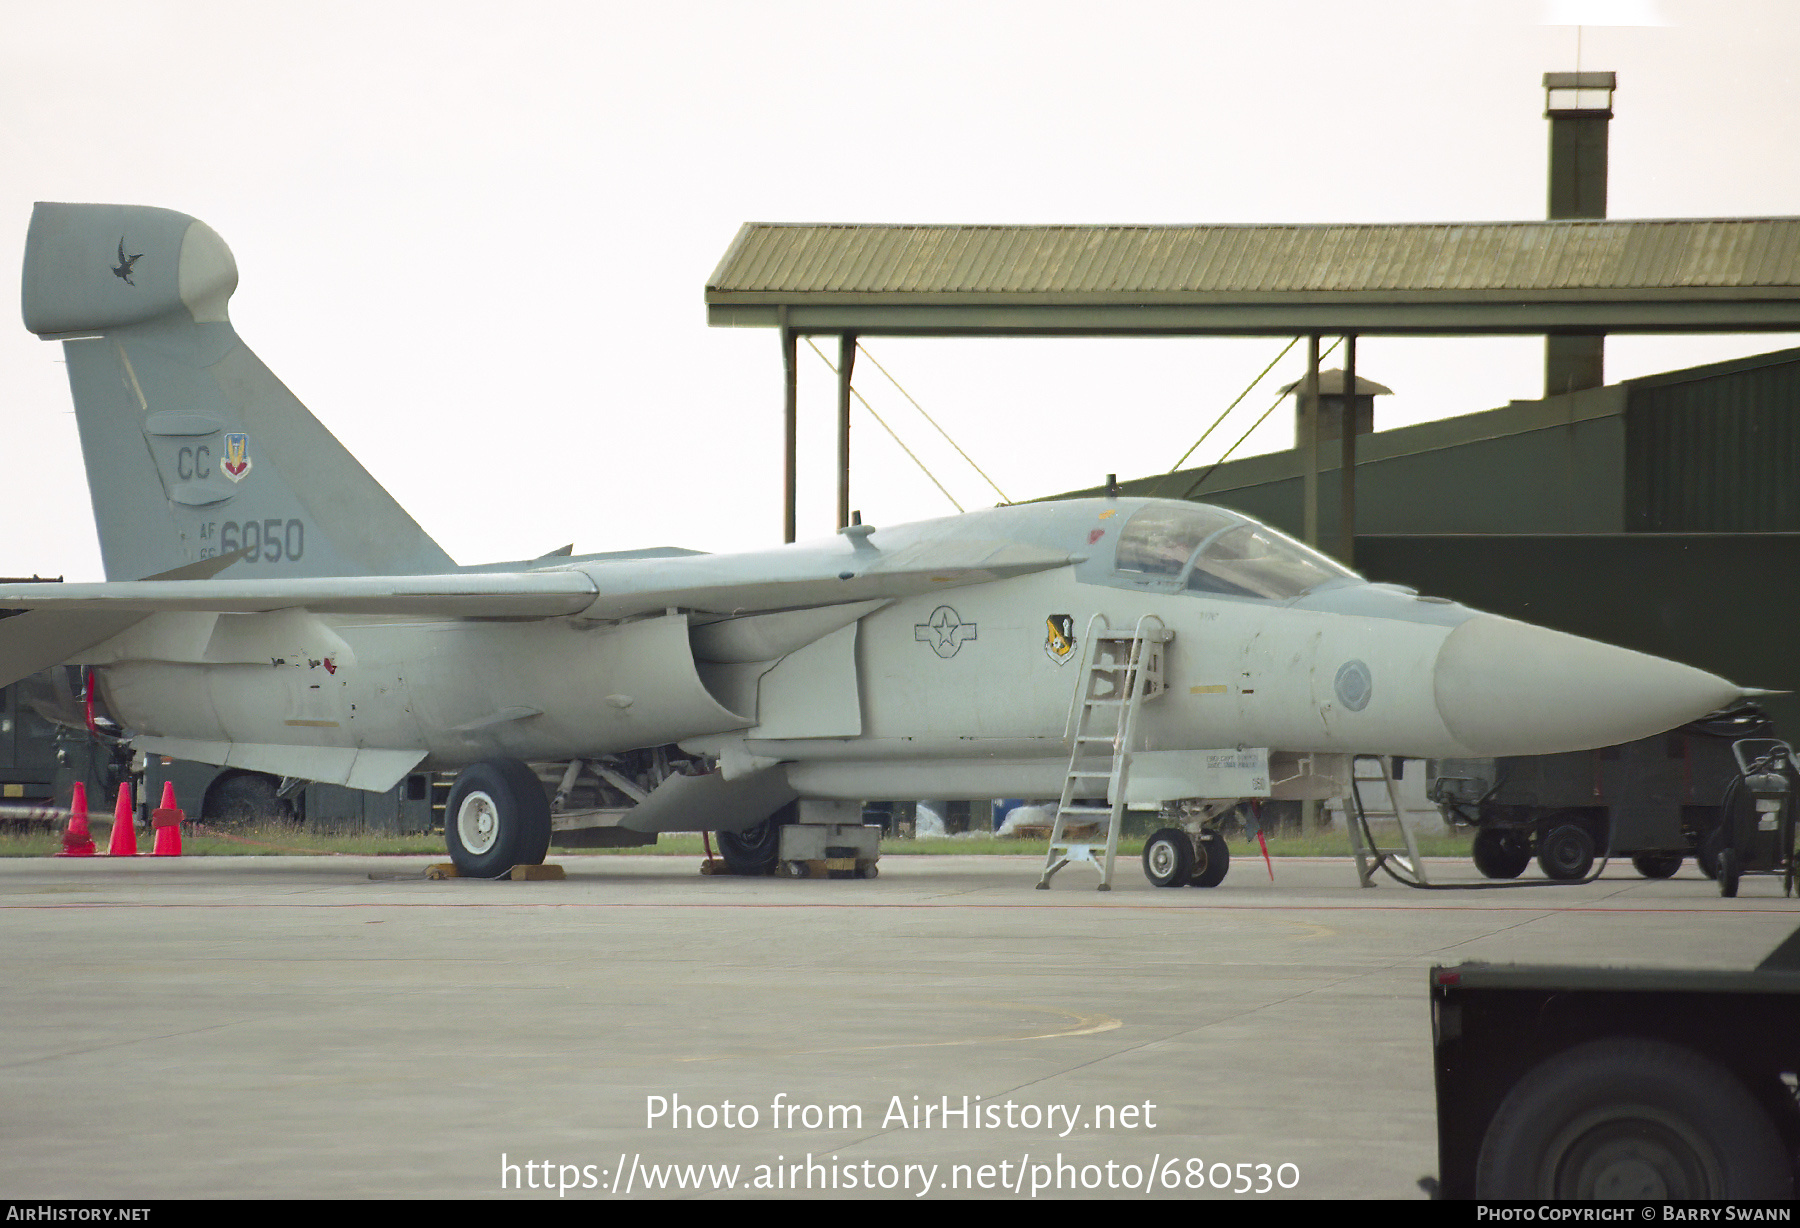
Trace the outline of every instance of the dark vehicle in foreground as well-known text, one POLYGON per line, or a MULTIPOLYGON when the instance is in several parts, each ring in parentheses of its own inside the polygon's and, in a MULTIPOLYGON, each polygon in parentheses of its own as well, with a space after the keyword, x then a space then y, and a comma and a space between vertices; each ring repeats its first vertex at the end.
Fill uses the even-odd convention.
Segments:
POLYGON ((1440 1197, 1673 1200, 1791 1198, 1800 1164, 1800 930, 1751 971, 1505 966, 1471 963, 1430 969, 1430 988, 1435 1059, 1440 1197))

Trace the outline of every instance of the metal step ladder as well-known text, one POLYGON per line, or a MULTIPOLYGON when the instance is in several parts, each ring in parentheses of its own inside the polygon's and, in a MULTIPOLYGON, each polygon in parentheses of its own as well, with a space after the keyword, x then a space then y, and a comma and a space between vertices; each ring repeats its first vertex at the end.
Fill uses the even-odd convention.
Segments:
POLYGON ((1357 755, 1352 757, 1350 790, 1346 800, 1346 823, 1357 864, 1360 885, 1365 888, 1374 886, 1373 875, 1385 859, 1392 858, 1419 884, 1428 884, 1428 879, 1415 834, 1402 806, 1389 758, 1383 756, 1357 755), (1404 848, 1382 848, 1375 845, 1372 831, 1366 827, 1369 818, 1393 819, 1397 822, 1404 848), (1387 809, 1368 809, 1363 800, 1363 785, 1381 785, 1385 791, 1387 809), (1372 764, 1375 774, 1365 774, 1363 769, 1372 764))
POLYGON ((1072 749, 1038 889, 1048 889, 1052 876, 1076 861, 1094 866, 1102 878, 1097 890, 1110 890, 1126 795, 1129 758, 1141 704, 1163 692, 1163 648, 1174 636, 1155 615, 1144 615, 1130 632, 1111 630, 1105 615, 1096 613, 1088 622, 1080 674, 1067 728, 1072 749), (1104 822, 1104 844, 1069 841, 1068 831, 1071 825, 1104 822))

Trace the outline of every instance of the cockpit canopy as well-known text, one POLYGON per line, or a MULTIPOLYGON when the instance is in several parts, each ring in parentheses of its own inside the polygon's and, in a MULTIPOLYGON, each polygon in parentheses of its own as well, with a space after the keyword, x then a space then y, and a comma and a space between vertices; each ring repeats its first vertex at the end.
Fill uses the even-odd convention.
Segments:
POLYGON ((1167 581, 1186 590, 1269 600, 1288 600, 1300 596, 1329 581, 1358 578, 1356 574, 1327 557, 1269 527, 1208 505, 1158 503, 1144 508, 1131 517, 1122 530, 1115 555, 1115 568, 1128 576, 1167 581))

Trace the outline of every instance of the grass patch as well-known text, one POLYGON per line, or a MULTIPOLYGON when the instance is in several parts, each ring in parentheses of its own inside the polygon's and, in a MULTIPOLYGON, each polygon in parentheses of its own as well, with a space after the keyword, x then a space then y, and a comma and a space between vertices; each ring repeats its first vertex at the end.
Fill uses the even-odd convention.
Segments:
MULTIPOLYGON (((252 827, 219 833, 183 830, 183 856, 370 855, 441 854, 445 851, 441 834, 401 835, 378 833, 317 833, 289 827, 252 827)), ((61 851, 63 843, 61 832, 35 832, 24 834, 12 832, 0 834, 0 857, 46 857, 61 851)), ((89 827, 98 855, 104 856, 111 837, 112 820, 90 818, 89 827)), ((153 834, 141 831, 137 835, 138 852, 147 855, 154 846, 153 834)))
MULTIPOLYGON (((930 854, 1019 854, 1043 857, 1047 852, 1047 841, 973 835, 890 840, 882 841, 883 855, 930 854)), ((1348 833, 1340 830, 1299 835, 1269 835, 1266 842, 1271 857, 1294 856, 1352 856, 1348 833)), ((1421 854, 1436 857, 1469 857, 1472 837, 1469 832, 1456 832, 1418 837, 1421 854)), ((1404 847, 1396 824, 1373 824, 1375 839, 1384 847, 1404 847)), ((1147 834, 1121 836, 1117 849, 1119 857, 1140 856, 1147 834)), ((1232 856, 1261 855, 1254 839, 1246 841, 1240 832, 1229 840, 1232 856)))

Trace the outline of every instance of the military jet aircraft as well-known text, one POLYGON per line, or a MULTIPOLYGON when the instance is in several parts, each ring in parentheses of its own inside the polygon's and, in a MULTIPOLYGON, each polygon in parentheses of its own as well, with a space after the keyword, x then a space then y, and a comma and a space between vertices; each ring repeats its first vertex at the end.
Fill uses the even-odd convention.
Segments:
POLYGON ((142 750, 256 773, 385 791, 415 768, 460 769, 444 823, 450 854, 465 875, 494 876, 543 859, 549 842, 644 843, 666 830, 716 830, 731 868, 749 872, 858 839, 862 798, 1119 797, 1187 816, 1158 883, 1217 882, 1201 872, 1221 813, 1240 797, 1341 796, 1353 753, 1427 757, 1513 756, 1617 744, 1675 726, 1734 701, 1741 688, 1696 669, 1497 617, 1365 579, 1261 523, 1220 507, 1125 497, 1014 505, 726 557, 667 549, 458 567, 238 339, 226 312, 238 275, 231 252, 205 224, 170 210, 40 203, 31 220, 24 269, 25 326, 63 342, 108 581, 2 586, 0 684, 62 661, 89 667, 103 705, 142 750), (1082 766, 1083 744, 1114 768, 1129 760, 1129 778, 1082 766), (137 253, 131 281, 111 275, 121 244, 137 253), (1087 718, 1109 702, 1116 715, 1101 735, 1087 718))

